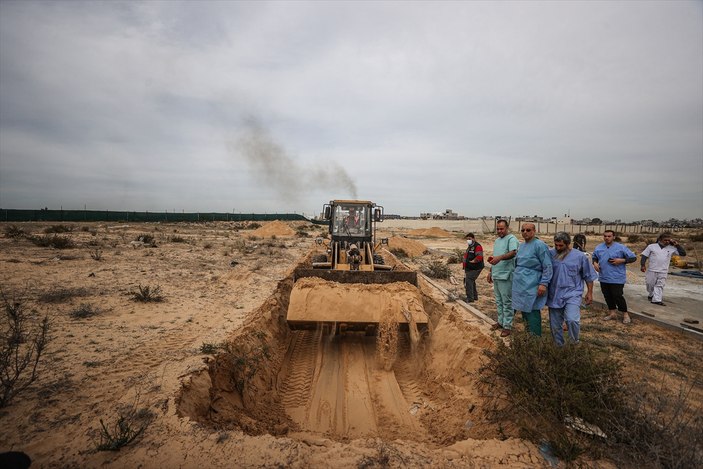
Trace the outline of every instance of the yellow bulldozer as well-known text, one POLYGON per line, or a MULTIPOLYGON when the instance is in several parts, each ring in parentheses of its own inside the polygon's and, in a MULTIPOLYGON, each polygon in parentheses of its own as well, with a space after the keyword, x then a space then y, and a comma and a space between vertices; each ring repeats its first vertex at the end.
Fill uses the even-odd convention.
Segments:
POLYGON ((323 326, 334 327, 338 333, 348 330, 364 330, 371 334, 382 321, 397 322, 401 331, 413 324, 420 328, 427 325, 427 317, 418 288, 417 273, 400 264, 395 266, 387 265, 380 249, 388 240, 376 240, 376 224, 383 221, 383 207, 367 200, 333 200, 323 206, 323 218, 329 225, 329 239, 317 238, 318 251, 324 247, 324 252, 316 252, 307 266, 296 269, 294 273, 294 284, 291 294, 287 317, 287 321, 291 329, 308 329, 323 326))

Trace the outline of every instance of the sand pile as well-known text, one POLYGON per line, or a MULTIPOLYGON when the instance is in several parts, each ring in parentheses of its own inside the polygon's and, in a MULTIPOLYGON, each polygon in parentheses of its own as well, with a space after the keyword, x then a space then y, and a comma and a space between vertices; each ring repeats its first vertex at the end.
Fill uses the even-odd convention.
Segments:
POLYGON ((438 227, 432 227, 425 229, 416 229, 408 231, 408 235, 412 236, 431 237, 453 237, 454 235, 450 232, 445 230, 438 227))
POLYGON ((379 323, 383 320, 395 322, 395 324, 408 322, 402 311, 408 312, 418 323, 427 323, 427 317, 424 312, 422 301, 416 288, 406 282, 396 282, 379 285, 375 284, 341 283, 327 281, 319 278, 311 277, 298 279, 291 293, 288 314, 288 321, 333 321, 353 323, 363 323, 368 322, 379 323))
POLYGON ((266 238, 274 236, 278 237, 295 236, 295 230, 285 223, 281 221, 278 220, 267 223, 261 227, 255 230, 251 234, 255 236, 266 238))
POLYGON ((392 251, 395 249, 400 249, 404 251, 409 257, 415 257, 420 256, 427 252, 427 247, 423 244, 417 241, 402 237, 390 237, 389 240, 389 250, 392 251))

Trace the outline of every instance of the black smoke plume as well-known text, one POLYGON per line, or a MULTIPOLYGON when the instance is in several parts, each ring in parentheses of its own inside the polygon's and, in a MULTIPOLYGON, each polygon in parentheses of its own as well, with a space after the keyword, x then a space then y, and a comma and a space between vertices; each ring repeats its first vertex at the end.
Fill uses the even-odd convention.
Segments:
POLYGON ((237 140, 231 144, 231 150, 244 158, 253 171, 254 175, 260 182, 275 189, 279 195, 287 200, 297 201, 301 193, 319 190, 337 194, 350 194, 353 198, 357 198, 357 190, 353 181, 345 169, 336 163, 329 163, 324 166, 302 167, 291 155, 287 153, 284 147, 277 143, 256 118, 247 118, 244 122, 243 130, 237 140))

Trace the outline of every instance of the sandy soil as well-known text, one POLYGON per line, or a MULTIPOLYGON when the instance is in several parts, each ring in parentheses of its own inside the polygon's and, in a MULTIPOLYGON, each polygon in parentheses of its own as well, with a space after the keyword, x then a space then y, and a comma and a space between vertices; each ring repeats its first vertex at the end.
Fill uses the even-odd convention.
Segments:
POLYGON ((424 229, 413 229, 408 231, 407 235, 412 237, 431 238, 445 238, 455 236, 450 232, 438 227, 432 227, 424 229))
MULTIPOLYGON (((476 384, 483 350, 495 344, 487 325, 467 320, 465 310, 421 280, 418 298, 428 318, 428 326, 375 338, 359 333, 335 335, 329 330, 290 330, 285 322, 296 266, 306 265, 317 248, 312 238, 322 230, 303 223, 270 222, 253 232, 240 223, 193 224, 68 224, 75 247, 61 250, 37 246, 24 238, 0 238, 0 287, 7 300, 24 304, 33 320, 49 315, 52 339, 39 368, 39 379, 0 411, 0 451, 23 450, 34 459, 33 467, 318 467, 548 467, 533 443, 519 439, 508 422, 498 427, 486 419, 485 397, 476 384), (118 451, 96 451, 101 441, 101 421, 112 430, 122 415, 133 428, 145 427, 141 436, 118 451), (141 286, 160 287, 165 301, 143 303, 132 299, 141 286), (136 241, 154 237, 154 244, 136 241)), ((420 244, 423 248, 405 262, 415 268, 464 247, 463 239, 451 233, 445 238, 402 239, 420 244)), ((688 353, 700 368, 702 352, 687 343, 670 344, 668 333, 643 324, 635 334, 616 324, 621 333, 657 338, 646 345, 673 353, 688 353)), ((489 314, 494 310, 491 289, 480 275, 478 307, 489 314)), ((463 295, 461 265, 452 264, 453 279, 442 281, 443 287, 463 295)), ((27 233, 41 236, 49 224, 16 224, 27 233)), ((479 240, 490 251, 491 239, 479 240)))
POLYGON ((410 239, 402 236, 393 236, 388 239, 388 249, 392 252, 401 251, 407 256, 412 258, 420 256, 428 252, 427 246, 421 242, 414 239, 410 239))

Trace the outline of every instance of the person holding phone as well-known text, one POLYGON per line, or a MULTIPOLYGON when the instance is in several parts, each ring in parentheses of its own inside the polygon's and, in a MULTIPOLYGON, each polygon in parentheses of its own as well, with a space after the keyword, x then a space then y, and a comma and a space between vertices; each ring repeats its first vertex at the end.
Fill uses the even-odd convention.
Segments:
POLYGON ((615 241, 615 232, 611 230, 605 230, 603 236, 604 242, 595 247, 592 257, 592 263, 599 276, 600 287, 609 310, 608 314, 603 320, 618 320, 617 310, 623 313, 623 323, 628 324, 632 322, 627 310, 627 304, 623 292, 626 281, 626 264, 636 262, 636 256, 629 248, 615 241))
POLYGON ((656 243, 649 244, 641 254, 641 271, 646 273, 646 286, 649 301, 653 304, 664 306, 663 299, 663 290, 665 285, 671 259, 672 255, 676 253, 681 256, 686 256, 686 251, 676 240, 672 239, 671 233, 666 232, 660 234, 656 243), (649 263, 648 269, 646 265, 648 259, 649 263))

